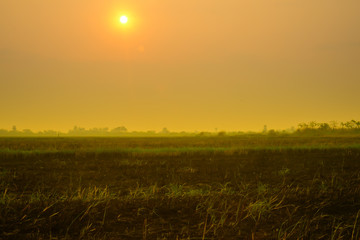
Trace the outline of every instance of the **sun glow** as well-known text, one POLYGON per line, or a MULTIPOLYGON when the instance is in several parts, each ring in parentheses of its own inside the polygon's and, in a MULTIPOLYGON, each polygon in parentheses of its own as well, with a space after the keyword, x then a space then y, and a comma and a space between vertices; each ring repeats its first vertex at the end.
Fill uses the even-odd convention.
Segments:
POLYGON ((122 24, 126 24, 128 21, 128 20, 127 16, 122 16, 120 17, 120 21, 122 24))

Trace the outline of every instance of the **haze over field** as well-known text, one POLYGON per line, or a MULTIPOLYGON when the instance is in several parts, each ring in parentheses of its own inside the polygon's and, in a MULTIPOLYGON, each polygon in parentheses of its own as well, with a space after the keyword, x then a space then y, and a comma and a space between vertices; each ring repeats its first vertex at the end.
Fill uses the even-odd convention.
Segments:
POLYGON ((303 122, 360 119, 359 103, 360 99, 360 0, 300 0, 288 1, 282 0, 174 1, 158 0, 94 1, 2 0, 0 4, 0 128, 10 128, 15 125, 22 129, 28 128, 34 130, 53 129, 63 131, 71 129, 76 125, 88 128, 125 126, 133 131, 160 130, 165 127, 172 131, 212 131, 216 128, 220 130, 261 130, 265 124, 270 128, 288 128, 303 122), (119 19, 123 14, 129 18, 127 24, 120 24, 119 19))

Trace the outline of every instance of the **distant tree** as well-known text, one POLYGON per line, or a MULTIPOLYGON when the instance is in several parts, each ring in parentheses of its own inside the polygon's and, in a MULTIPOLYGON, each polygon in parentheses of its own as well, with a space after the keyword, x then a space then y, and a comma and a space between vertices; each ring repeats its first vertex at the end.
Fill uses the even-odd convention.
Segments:
POLYGON ((212 133, 201 131, 203 132, 198 133, 198 136, 210 136, 211 134, 212 133))
POLYGON ((299 123, 298 126, 298 130, 304 130, 309 128, 309 127, 307 123, 299 123))
POLYGON ((44 136, 57 136, 58 134, 59 133, 53 130, 45 130, 42 132, 37 133, 44 136))
POLYGON ((360 126, 360 122, 354 121, 356 120, 352 120, 350 121, 351 123, 352 128, 359 128, 360 126))
POLYGON ((357 129, 360 129, 360 121, 356 121, 356 124, 355 122, 357 129))
POLYGON ((69 130, 68 134, 71 135, 85 135, 86 133, 86 132, 85 128, 77 127, 79 126, 73 126, 75 127, 71 130, 69 130))
POLYGON ((338 128, 338 122, 336 121, 330 121, 330 124, 329 124, 333 131, 334 130, 338 128))
POLYGON ((93 129, 85 130, 85 134, 88 135, 105 135, 109 133, 108 130, 108 128, 91 128, 93 129))
POLYGON ((160 133, 165 134, 169 134, 170 132, 165 126, 160 133))
POLYGON ((317 126, 319 126, 319 130, 325 131, 329 131, 331 129, 328 123, 321 123, 317 126))
POLYGON ((350 130, 356 127, 356 121, 352 120, 352 121, 345 122, 344 125, 346 128, 350 130))
POLYGON ((221 131, 216 135, 221 136, 226 136, 226 132, 225 131, 221 131))
POLYGON ((111 130, 111 133, 123 133, 127 132, 127 128, 123 126, 119 126, 121 127, 117 127, 111 130))
POLYGON ((2 129, 0 129, 0 135, 3 136, 8 135, 8 130, 2 129))
POLYGON ((12 127, 12 131, 15 132, 17 131, 17 128, 14 124, 12 127))
POLYGON ((278 134, 274 129, 270 129, 267 134, 269 135, 267 136, 277 136, 278 134))
POLYGON ((34 133, 29 129, 23 129, 22 132, 23 134, 29 136, 30 135, 34 135, 34 133))
POLYGON ((317 122, 313 121, 311 121, 308 126, 309 126, 310 129, 315 129, 319 126, 317 122))
POLYGON ((268 129, 267 131, 267 125, 264 125, 263 130, 262 132, 265 133, 267 133, 268 129))

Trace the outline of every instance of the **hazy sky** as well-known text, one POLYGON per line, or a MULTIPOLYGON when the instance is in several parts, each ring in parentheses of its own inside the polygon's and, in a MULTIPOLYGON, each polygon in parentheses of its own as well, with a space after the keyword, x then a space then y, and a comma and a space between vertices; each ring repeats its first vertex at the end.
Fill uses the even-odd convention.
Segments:
POLYGON ((0 0, 0 128, 10 129, 14 124, 20 129, 29 128, 35 130, 51 129, 58 130, 67 130, 76 125, 88 128, 125 126, 130 130, 160 130, 165 127, 172 131, 215 130, 261 130, 265 124, 270 128, 284 129, 305 121, 360 120, 360 0, 184 0, 180 1, 158 0, 75 0, 0 0), (129 20, 126 25, 119 24, 120 15, 127 15, 129 20))

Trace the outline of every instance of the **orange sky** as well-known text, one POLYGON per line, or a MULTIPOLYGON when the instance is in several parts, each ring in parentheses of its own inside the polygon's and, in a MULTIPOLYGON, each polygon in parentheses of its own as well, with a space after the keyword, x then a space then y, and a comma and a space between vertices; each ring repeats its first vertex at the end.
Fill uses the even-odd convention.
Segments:
POLYGON ((122 1, 74 0, 53 1, 45 0, 2 0, 0 4, 0 128, 10 129, 14 124, 20 129, 29 128, 35 130, 51 129, 65 131, 76 125, 88 128, 125 126, 130 130, 160 130, 165 127, 172 131, 248 130, 261 130, 265 124, 270 128, 285 129, 305 121, 360 120, 360 0, 235 0, 219 1, 199 0, 195 1, 141 0, 122 1), (128 15, 129 21, 125 26, 119 23, 119 16, 128 15))

